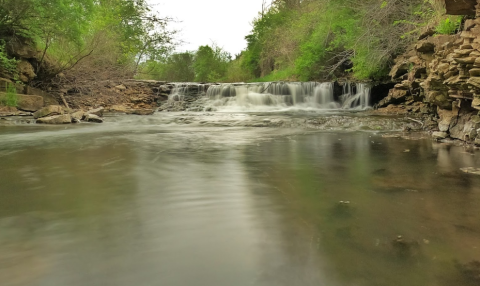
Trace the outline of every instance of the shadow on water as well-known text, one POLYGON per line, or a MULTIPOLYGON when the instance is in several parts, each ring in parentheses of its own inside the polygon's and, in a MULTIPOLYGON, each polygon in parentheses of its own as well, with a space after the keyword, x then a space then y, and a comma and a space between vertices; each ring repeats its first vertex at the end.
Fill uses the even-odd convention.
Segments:
POLYGON ((283 130, 271 128, 190 127, 171 123, 156 125, 158 119, 139 119, 141 123, 128 117, 121 120, 124 125, 82 126, 71 129, 32 130, 17 128, 1 134, 0 149, 0 278, 2 286, 159 285, 327 285, 331 286, 478 285, 480 246, 480 178, 459 172, 459 168, 480 166, 478 155, 466 152, 461 148, 435 144, 428 140, 411 141, 369 132, 320 132, 303 135, 297 130, 283 130))

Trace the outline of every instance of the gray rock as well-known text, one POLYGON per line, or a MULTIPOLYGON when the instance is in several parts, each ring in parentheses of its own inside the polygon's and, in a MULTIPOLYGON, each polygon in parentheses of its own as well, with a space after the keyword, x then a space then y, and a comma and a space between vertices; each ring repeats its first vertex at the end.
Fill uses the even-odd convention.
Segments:
POLYGON ((456 112, 448 110, 438 109, 438 115, 440 116, 440 120, 438 125, 441 132, 447 132, 450 128, 452 122, 454 118, 457 118, 458 114, 456 112))
POLYGON ((72 119, 70 115, 69 114, 66 114, 62 115, 58 115, 40 118, 39 119, 38 118, 36 122, 42 124, 68 124, 72 123, 72 119))
POLYGON ((443 139, 448 137, 448 133, 446 132, 433 132, 432 137, 435 139, 443 139))
POLYGON ((99 123, 103 123, 103 119, 98 116, 94 114, 89 114, 87 113, 84 117, 84 119, 82 120, 89 122, 99 123))
POLYGON ((480 110, 480 98, 476 97, 475 96, 472 102, 472 105, 471 106, 475 109, 480 110))
POLYGON ((85 112, 81 110, 74 112, 70 114, 72 118, 73 119, 77 120, 81 120, 84 116, 85 112))
POLYGON ((85 114, 91 114, 95 115, 99 117, 103 117, 104 108, 102 107, 98 107, 100 108, 90 110, 86 112, 88 113, 85 114))
POLYGON ((50 105, 48 106, 43 108, 33 113, 34 118, 36 119, 44 117, 56 115, 60 115, 64 114, 63 108, 61 106, 57 105, 50 105))

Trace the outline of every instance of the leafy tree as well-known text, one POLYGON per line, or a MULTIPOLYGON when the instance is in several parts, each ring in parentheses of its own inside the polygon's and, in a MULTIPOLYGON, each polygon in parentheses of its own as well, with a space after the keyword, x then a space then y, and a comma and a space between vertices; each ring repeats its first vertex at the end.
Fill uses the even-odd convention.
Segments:
MULTIPOLYGON (((286 79, 295 78, 301 80, 323 80, 340 76, 353 76, 359 79, 379 78, 387 75, 392 59, 414 41, 424 27, 431 26, 436 22, 443 9, 436 0, 302 0, 274 0, 270 6, 264 5, 262 11, 254 21, 252 31, 246 38, 248 45, 243 54, 242 68, 257 77, 278 79, 280 75, 286 79)), ((450 22, 444 21, 443 26, 450 34, 454 29, 450 22)))
POLYGON ((207 45, 208 46, 200 46, 198 50, 195 55, 195 59, 193 65, 195 73, 195 81, 202 82, 209 82, 222 81, 226 74, 228 66, 228 64, 231 60, 231 55, 227 52, 223 51, 219 46, 213 45, 213 48, 207 45))
POLYGON ((37 74, 41 68, 46 69, 45 60, 49 59, 48 73, 53 75, 63 71, 71 69, 86 58, 96 57, 102 60, 93 61, 93 66, 97 66, 101 63, 109 65, 116 65, 125 67, 133 73, 141 62, 161 57, 171 50, 174 44, 175 31, 168 30, 169 18, 160 18, 152 12, 146 0, 0 0, 0 34, 4 37, 16 38, 20 37, 32 40, 42 52, 37 61, 37 74), (115 56, 106 61, 105 51, 115 56), (52 71, 52 62, 56 65, 52 71))
POLYGON ((195 77, 194 68, 193 70, 194 53, 190 52, 184 52, 182 53, 174 53, 169 56, 162 59, 156 60, 151 60, 147 61, 141 65, 138 77, 144 79, 163 80, 173 82, 190 82, 194 81, 195 77))

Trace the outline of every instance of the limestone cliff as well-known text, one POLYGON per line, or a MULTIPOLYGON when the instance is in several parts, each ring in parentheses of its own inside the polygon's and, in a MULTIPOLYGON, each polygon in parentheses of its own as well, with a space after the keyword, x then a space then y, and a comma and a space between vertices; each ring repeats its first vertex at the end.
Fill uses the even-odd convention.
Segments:
POLYGON ((447 0, 447 11, 453 14, 463 13, 470 14, 468 7, 474 7, 475 15, 465 21, 462 31, 455 35, 434 35, 429 31, 420 37, 419 41, 408 51, 396 59, 390 75, 397 84, 394 88, 390 90, 389 95, 379 103, 377 107, 384 108, 392 105, 413 106, 420 106, 416 109, 410 109, 413 112, 436 115, 430 118, 437 123, 432 128, 436 137, 441 138, 449 137, 470 142, 476 141, 480 144, 480 117, 477 112, 480 108, 480 5, 471 6, 473 1, 466 1, 456 7, 447 0))

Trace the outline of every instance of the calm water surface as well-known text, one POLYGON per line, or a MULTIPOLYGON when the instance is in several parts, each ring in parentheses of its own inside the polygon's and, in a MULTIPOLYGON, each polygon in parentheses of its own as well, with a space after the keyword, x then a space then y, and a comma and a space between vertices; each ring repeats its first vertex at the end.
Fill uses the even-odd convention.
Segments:
MULTIPOLYGON (((479 285, 475 275, 479 268, 472 261, 480 260, 480 177, 461 173, 460 167, 480 167, 480 154, 463 148, 437 144, 428 139, 408 140, 391 132, 377 132, 367 128, 337 128, 343 124, 327 124, 338 127, 321 130, 294 127, 250 127, 263 122, 291 122, 290 115, 257 116, 245 114, 203 115, 159 115, 150 117, 124 116, 109 118, 104 125, 54 126, 2 125, 0 132, 0 285, 5 286, 147 286, 234 286, 259 285, 392 286, 479 285)), ((386 126, 374 121, 370 126, 386 126)), ((298 123, 311 120, 300 117, 298 123)), ((387 123, 393 129, 401 125, 387 123)))

